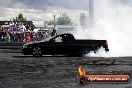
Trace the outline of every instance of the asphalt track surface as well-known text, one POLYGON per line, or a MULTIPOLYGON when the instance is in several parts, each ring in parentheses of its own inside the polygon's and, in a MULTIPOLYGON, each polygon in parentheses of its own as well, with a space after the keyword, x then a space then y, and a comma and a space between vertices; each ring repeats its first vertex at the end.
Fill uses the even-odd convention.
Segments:
POLYGON ((118 84, 114 83, 114 84, 109 83, 105 84, 97 84, 87 83, 83 85, 80 85, 76 79, 77 71, 78 66, 81 65, 85 68, 87 73, 100 74, 109 74, 113 73, 126 74, 132 74, 132 57, 106 57, 108 58, 100 57, 74 57, 54 56, 45 56, 37 58, 31 56, 27 56, 23 55, 20 53, 11 53, 1 52, 0 55, 0 88, 132 88, 132 82, 124 84, 118 84))

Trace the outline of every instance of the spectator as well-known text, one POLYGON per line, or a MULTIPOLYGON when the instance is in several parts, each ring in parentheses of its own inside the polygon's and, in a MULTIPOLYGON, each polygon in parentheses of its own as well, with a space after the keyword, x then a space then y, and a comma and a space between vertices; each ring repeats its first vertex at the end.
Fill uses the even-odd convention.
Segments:
POLYGON ((27 30, 28 31, 32 31, 32 28, 29 26, 27 30))
POLYGON ((3 34, 4 33, 0 32, 0 42, 3 42, 3 34))
POLYGON ((53 27, 53 30, 51 34, 51 37, 57 35, 56 31, 53 27))
POLYGON ((30 35, 31 41, 36 41, 37 39, 36 33, 35 32, 31 32, 30 35))
POLYGON ((24 33, 26 29, 26 27, 22 24, 24 23, 20 23, 19 27, 20 33, 24 33))
POLYGON ((42 32, 38 32, 37 35, 37 40, 39 41, 43 40, 44 37, 43 36, 42 32))
POLYGON ((48 35, 47 31, 43 31, 41 32, 42 38, 43 39, 44 39, 49 36, 48 35))
POLYGON ((10 37, 8 32, 6 32, 5 37, 4 39, 6 43, 10 42, 10 37))
POLYGON ((15 42, 15 33, 13 32, 9 32, 10 40, 10 42, 15 42))
POLYGON ((25 42, 28 43, 29 43, 31 39, 30 38, 30 34, 28 33, 26 33, 25 38, 25 42))
POLYGON ((24 33, 26 29, 26 27, 22 24, 24 23, 20 23, 19 27, 20 33, 20 42, 23 42, 24 38, 24 33))

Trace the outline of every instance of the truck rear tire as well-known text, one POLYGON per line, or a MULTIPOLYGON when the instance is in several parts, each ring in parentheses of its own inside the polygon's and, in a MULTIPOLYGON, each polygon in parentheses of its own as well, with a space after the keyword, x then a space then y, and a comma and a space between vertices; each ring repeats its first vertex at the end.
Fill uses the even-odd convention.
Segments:
POLYGON ((80 57, 84 57, 87 53, 88 55, 88 52, 85 48, 84 50, 80 51, 79 54, 80 57))

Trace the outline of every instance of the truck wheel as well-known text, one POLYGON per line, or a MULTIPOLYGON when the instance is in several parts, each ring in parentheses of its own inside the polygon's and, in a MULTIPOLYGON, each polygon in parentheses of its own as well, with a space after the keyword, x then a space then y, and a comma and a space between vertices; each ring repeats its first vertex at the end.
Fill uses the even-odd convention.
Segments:
POLYGON ((33 47, 33 52, 32 53, 34 57, 38 57, 42 56, 42 52, 40 47, 35 47, 34 49, 33 47))
POLYGON ((79 56, 82 57, 83 57, 89 52, 87 50, 83 50, 79 52, 79 56))

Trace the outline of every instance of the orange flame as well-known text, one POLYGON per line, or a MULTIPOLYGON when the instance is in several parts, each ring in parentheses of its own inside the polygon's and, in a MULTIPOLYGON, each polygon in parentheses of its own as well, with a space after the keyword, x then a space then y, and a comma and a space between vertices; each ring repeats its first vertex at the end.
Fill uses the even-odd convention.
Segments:
POLYGON ((84 68, 81 67, 83 66, 79 66, 78 71, 80 76, 84 76, 86 73, 84 68))

